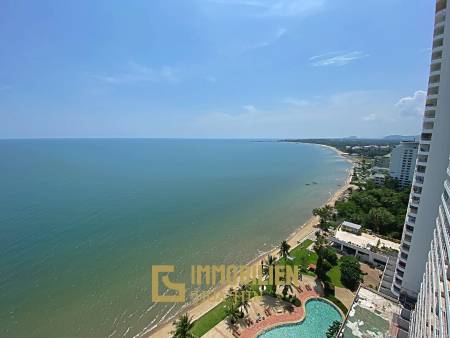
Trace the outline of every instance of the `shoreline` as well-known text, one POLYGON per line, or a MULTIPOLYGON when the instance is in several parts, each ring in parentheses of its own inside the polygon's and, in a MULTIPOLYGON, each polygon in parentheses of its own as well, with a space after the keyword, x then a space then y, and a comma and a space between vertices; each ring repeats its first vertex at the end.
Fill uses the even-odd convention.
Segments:
MULTIPOLYGON (((193 320, 197 320, 216 306, 221 303, 223 299, 217 300, 217 294, 222 293, 232 287, 238 286, 234 285, 225 284, 213 290, 207 298, 195 302, 176 315, 178 316, 185 313, 189 313, 193 320)), ((291 247, 291 250, 298 246, 308 237, 316 231, 319 220, 319 216, 311 216, 306 222, 298 226, 296 230, 289 235, 286 240, 291 247)), ((344 182, 325 203, 320 206, 330 205, 333 206, 343 195, 351 185, 352 174, 354 170, 355 162, 343 152, 333 147, 319 144, 315 144, 332 150, 340 157, 352 165, 348 170, 347 177, 344 182)), ((168 337, 173 329, 172 324, 172 318, 158 327, 148 332, 141 333, 136 337, 147 337, 164 338, 168 337)), ((259 255, 244 265, 251 267, 257 265, 269 255, 277 255, 278 248, 276 247, 259 255)))

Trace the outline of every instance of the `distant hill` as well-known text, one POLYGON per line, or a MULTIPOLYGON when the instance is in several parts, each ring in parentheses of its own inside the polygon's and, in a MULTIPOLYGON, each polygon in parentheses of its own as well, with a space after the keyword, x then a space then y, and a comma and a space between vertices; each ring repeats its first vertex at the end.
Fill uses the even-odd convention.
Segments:
POLYGON ((385 137, 382 139, 387 140, 391 140, 391 141, 395 140, 402 141, 413 141, 418 139, 418 136, 414 136, 396 135, 389 135, 385 137))

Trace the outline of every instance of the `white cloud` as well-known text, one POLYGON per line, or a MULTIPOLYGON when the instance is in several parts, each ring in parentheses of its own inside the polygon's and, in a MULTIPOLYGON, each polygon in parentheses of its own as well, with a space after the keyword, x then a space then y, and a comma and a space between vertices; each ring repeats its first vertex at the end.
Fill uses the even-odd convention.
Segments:
POLYGON ((375 113, 371 113, 367 115, 362 117, 362 120, 367 121, 375 121, 377 119, 377 115, 375 113))
POLYGON ((296 107, 304 107, 310 105, 310 101, 302 99, 290 98, 286 98, 281 101, 281 102, 296 107))
POLYGON ((238 6, 244 9, 246 8, 252 12, 248 14, 262 16, 297 16, 304 15, 322 8, 325 4, 325 0, 205 0, 206 2, 224 6, 238 6))
POLYGON ((417 90, 412 96, 401 97, 395 105, 396 109, 402 116, 407 117, 417 117, 423 114, 426 98, 426 92, 421 90, 417 90))
POLYGON ((394 111, 394 104, 385 97, 388 93, 381 91, 348 91, 333 94, 312 97, 308 99, 285 98, 278 101, 279 105, 269 108, 247 105, 237 109, 218 109, 203 114, 195 120, 189 128, 202 136, 211 137, 300 137, 339 137, 351 135, 368 136, 383 136, 396 133, 409 133, 417 127, 415 121, 409 120, 405 123, 394 124, 390 118, 394 111), (371 121, 376 119, 377 123, 361 123, 362 120, 371 121))
POLYGON ((361 51, 346 52, 337 51, 333 52, 317 55, 310 58, 311 64, 313 66, 341 66, 346 65, 356 60, 370 56, 370 55, 361 51))
POLYGON ((254 44, 251 44, 243 48, 242 53, 244 53, 251 50, 263 48, 272 45, 282 38, 287 32, 287 29, 283 28, 278 28, 278 30, 271 36, 265 40, 254 44))
POLYGON ((129 62, 126 71, 115 74, 91 74, 90 77, 105 83, 114 85, 129 84, 133 84, 147 82, 155 82, 176 83, 180 81, 179 73, 173 67, 165 66, 158 68, 152 68, 133 62, 129 62))

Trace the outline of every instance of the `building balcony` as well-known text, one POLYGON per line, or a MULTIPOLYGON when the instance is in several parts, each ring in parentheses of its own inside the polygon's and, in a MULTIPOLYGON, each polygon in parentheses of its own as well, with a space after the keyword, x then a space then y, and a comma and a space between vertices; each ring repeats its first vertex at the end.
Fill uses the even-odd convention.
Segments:
POLYGON ((432 131, 434 127, 434 122, 432 121, 425 121, 424 119, 424 122, 422 126, 422 131, 425 132, 432 132, 432 131))
POLYGON ((434 61, 439 61, 439 63, 442 59, 443 52, 442 49, 441 50, 433 51, 432 54, 432 64, 433 62, 434 61))
POLYGON ((436 15, 442 11, 444 11, 446 9, 447 5, 447 0, 440 0, 436 2, 436 4, 435 11, 436 15))
POLYGON ((417 197, 413 196, 412 198, 411 196, 410 202, 409 200, 410 205, 418 207, 420 203, 420 197, 417 197))
POLYGON ((440 74, 434 74, 429 76, 429 82, 427 83, 432 84, 438 84, 440 81, 440 74))
POLYGON ((417 163, 427 163, 428 161, 428 155, 419 155, 417 158, 417 163))
MULTIPOLYGON (((439 86, 432 86, 428 88, 427 95, 427 99, 431 99, 436 98, 437 100, 438 96, 437 96, 439 93, 439 86)), ((440 72, 439 70, 438 72, 440 72)))
POLYGON ((418 153, 418 154, 422 154, 427 155, 429 152, 431 146, 428 144, 422 144, 419 146, 418 153))
POLYGON ((443 45, 433 48, 432 49, 432 53, 439 53, 440 51, 441 55, 441 59, 442 57, 443 49, 443 45))
POLYGON ((433 40, 437 40, 439 38, 444 34, 445 26, 443 25, 438 25, 436 26, 435 26, 433 34, 433 40))
POLYGON ((421 136, 421 143, 429 144, 431 141, 432 137, 432 133, 422 133, 421 136))
POLYGON ((418 208, 413 206, 410 206, 409 211, 411 214, 416 215, 418 211, 418 208))
MULTIPOLYGON (((411 237, 414 231, 414 227, 412 225, 406 224, 405 223, 404 232, 404 233, 410 235, 411 237)), ((403 258, 406 259, 407 259, 407 255, 406 257, 403 258)), ((402 255, 404 255, 403 253, 402 255)))
POLYGON ((434 24, 435 29, 440 28, 438 27, 443 27, 445 26, 445 22, 446 16, 444 12, 441 12, 440 15, 436 15, 435 18, 435 26, 434 24))

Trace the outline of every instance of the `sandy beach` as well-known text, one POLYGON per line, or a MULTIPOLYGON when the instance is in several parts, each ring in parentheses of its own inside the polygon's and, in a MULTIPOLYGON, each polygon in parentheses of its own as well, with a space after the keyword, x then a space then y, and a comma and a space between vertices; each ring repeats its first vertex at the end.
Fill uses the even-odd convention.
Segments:
MULTIPOLYGON (((218 300, 217 293, 223 294, 231 287, 235 287, 238 285, 224 285, 215 290, 209 297, 197 303, 192 305, 183 312, 188 312, 191 317, 195 320, 199 318, 222 301, 218 300)), ((287 240, 292 249, 299 245, 303 241, 317 230, 317 225, 320 219, 316 216, 311 216, 303 225, 299 226, 297 230, 290 235, 287 240)), ((344 153, 335 148, 324 145, 319 145, 333 150, 341 157, 352 164, 352 167, 349 169, 347 178, 345 183, 323 204, 333 206, 340 199, 349 188, 354 168, 354 161, 344 153)), ((152 331, 143 335, 143 337, 158 337, 165 338, 170 337, 170 333, 173 329, 172 322, 174 320, 170 320, 152 331)), ((275 248, 261 255, 247 264, 249 266, 253 266, 257 265, 269 255, 277 255, 279 248, 275 248)))

